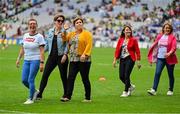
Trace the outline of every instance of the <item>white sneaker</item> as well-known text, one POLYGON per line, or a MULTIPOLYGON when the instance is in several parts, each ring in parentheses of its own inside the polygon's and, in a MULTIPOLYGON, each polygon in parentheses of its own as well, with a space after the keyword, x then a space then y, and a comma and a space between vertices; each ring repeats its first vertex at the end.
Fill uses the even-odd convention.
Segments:
POLYGON ((167 93, 168 96, 172 96, 173 95, 173 91, 170 91, 170 89, 167 93))
POLYGON ((92 102, 92 100, 85 99, 81 102, 88 102, 86 103, 91 102, 92 102))
POLYGON ((128 90, 128 95, 132 95, 131 94, 135 89, 135 85, 131 84, 131 85, 128 90))
POLYGON ((61 102, 66 102, 70 101, 70 99, 66 97, 59 100, 63 101, 61 102))
POLYGON ((34 101, 30 99, 26 99, 28 100, 23 103, 26 104, 33 104, 34 102, 34 101))
POLYGON ((119 97, 128 97, 129 96, 128 92, 124 91, 123 91, 122 95, 119 97))
POLYGON ((36 90, 34 93, 33 97, 33 101, 37 99, 37 95, 39 94, 39 90, 36 90))
POLYGON ((156 91, 155 90, 151 88, 151 89, 147 91, 149 94, 155 96, 156 95, 156 91))

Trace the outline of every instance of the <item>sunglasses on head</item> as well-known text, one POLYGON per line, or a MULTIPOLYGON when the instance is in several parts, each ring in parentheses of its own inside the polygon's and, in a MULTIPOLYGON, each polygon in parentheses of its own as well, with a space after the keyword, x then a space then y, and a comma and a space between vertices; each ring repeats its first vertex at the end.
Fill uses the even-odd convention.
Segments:
POLYGON ((60 23, 61 21, 63 24, 64 20, 55 20, 60 23))

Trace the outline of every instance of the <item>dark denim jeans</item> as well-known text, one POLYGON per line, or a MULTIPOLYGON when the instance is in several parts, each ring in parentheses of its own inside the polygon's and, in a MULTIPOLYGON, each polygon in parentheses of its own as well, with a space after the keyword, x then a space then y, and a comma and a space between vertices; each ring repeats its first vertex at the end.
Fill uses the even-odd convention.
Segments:
POLYGON ((54 56, 49 55, 48 59, 47 59, 44 71, 42 77, 40 84, 38 97, 40 97, 41 99, 44 90, 48 82, 49 77, 52 72, 56 67, 57 66, 58 66, 60 75, 61 77, 62 82, 63 86, 64 93, 63 96, 63 98, 65 94, 66 96, 67 88, 67 73, 68 63, 68 59, 66 59, 65 63, 61 64, 63 63, 60 62, 63 56, 64 55, 59 56, 53 55, 54 56))
POLYGON ((130 81, 131 83, 130 79, 130 75, 133 69, 135 63, 131 58, 130 56, 129 56, 125 58, 121 58, 120 60, 119 71, 119 77, 121 81, 125 84, 125 88, 124 91, 128 92, 128 88, 131 86, 130 81))
POLYGON ((156 66, 156 70, 155 74, 154 79, 153 89, 156 91, 158 86, 161 74, 164 67, 166 64, 167 72, 168 70, 169 82, 169 90, 172 91, 173 91, 174 85, 174 70, 175 64, 171 65, 169 65, 166 61, 166 59, 162 59, 158 58, 157 61, 156 66))

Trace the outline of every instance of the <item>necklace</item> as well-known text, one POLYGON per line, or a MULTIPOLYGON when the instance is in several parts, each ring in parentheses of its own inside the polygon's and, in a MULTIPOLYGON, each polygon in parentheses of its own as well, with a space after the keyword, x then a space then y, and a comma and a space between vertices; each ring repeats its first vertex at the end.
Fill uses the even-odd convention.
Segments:
POLYGON ((53 34, 57 35, 58 34, 60 30, 55 30, 55 33, 53 34))
POLYGON ((55 27, 54 34, 57 35, 60 33, 61 28, 59 28, 55 27))
POLYGON ((127 44, 129 40, 129 38, 125 38, 125 41, 124 39, 125 44, 127 44))

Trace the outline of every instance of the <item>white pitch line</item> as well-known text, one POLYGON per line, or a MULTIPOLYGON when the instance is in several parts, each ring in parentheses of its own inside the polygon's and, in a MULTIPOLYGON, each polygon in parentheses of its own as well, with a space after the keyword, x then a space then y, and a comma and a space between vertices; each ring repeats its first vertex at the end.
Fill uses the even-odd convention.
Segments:
POLYGON ((23 112, 10 110, 4 110, 0 109, 0 113, 12 113, 25 114, 34 114, 36 113, 23 112))

